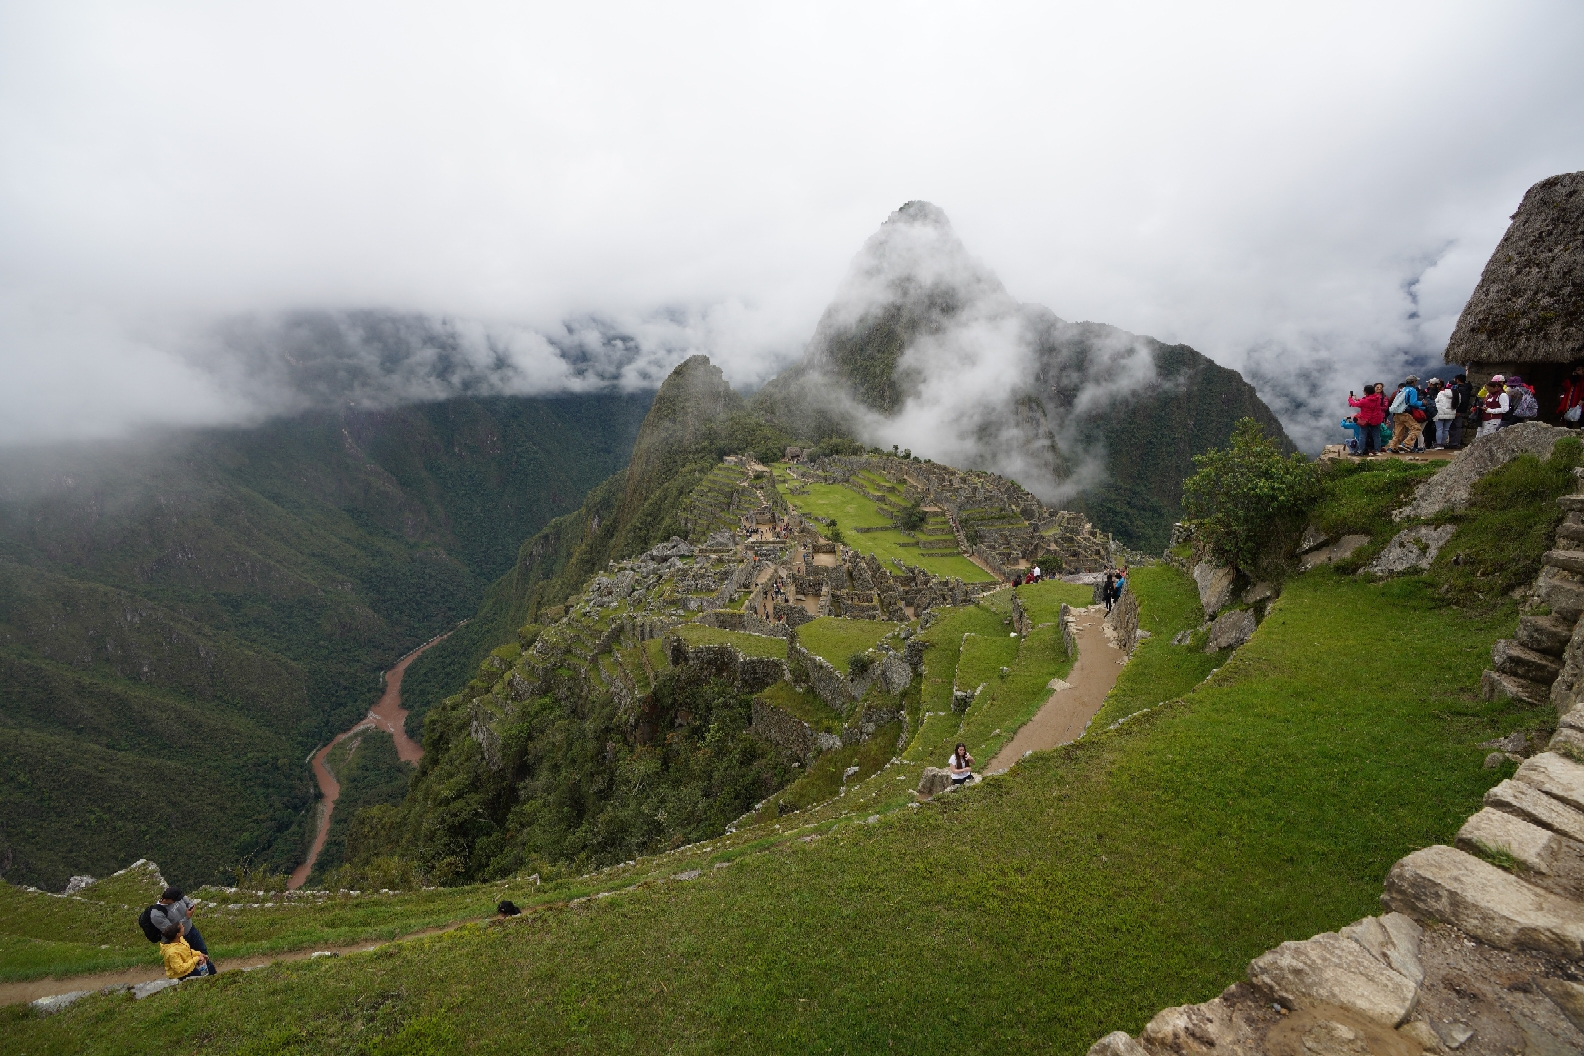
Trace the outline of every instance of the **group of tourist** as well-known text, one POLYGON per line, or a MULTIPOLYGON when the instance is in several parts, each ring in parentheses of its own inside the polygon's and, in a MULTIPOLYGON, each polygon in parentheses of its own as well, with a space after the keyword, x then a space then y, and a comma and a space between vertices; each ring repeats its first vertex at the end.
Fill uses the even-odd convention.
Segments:
POLYGON ((205 941, 193 921, 191 912, 197 904, 176 887, 167 887, 157 901, 140 915, 139 922, 149 940, 159 942, 164 968, 168 978, 177 980, 218 974, 218 968, 210 956, 205 941))
POLYGON ((1011 584, 1015 587, 1042 582, 1045 577, 1040 567, 1036 564, 1026 572, 1015 573, 1011 584))
MULTIPOLYGON (((1353 435, 1347 444, 1351 453, 1370 458, 1378 452, 1403 454, 1418 450, 1454 450, 1463 446, 1467 435, 1489 436, 1503 427, 1537 419, 1540 407, 1534 390, 1521 376, 1496 374, 1476 390, 1464 374, 1459 374, 1449 383, 1435 377, 1424 383, 1417 375, 1409 375, 1389 397, 1383 383, 1368 383, 1362 396, 1350 391, 1348 403, 1356 411, 1340 424, 1353 435)), ((1584 367, 1577 368, 1565 382, 1555 411, 1562 424, 1578 426, 1584 413, 1584 367)))
POLYGON ((1110 613, 1115 602, 1120 599, 1126 586, 1127 578, 1127 569, 1114 567, 1106 570, 1102 584, 1102 597, 1108 614, 1110 613))

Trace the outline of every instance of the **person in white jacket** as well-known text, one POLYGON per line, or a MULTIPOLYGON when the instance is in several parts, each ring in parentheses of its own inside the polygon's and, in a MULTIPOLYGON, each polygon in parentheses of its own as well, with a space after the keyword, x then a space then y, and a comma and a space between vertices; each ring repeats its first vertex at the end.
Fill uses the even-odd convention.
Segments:
POLYGON ((1452 423, 1456 416, 1454 387, 1448 385, 1440 390, 1435 399, 1435 424, 1436 428, 1435 449, 1444 450, 1448 445, 1452 423))

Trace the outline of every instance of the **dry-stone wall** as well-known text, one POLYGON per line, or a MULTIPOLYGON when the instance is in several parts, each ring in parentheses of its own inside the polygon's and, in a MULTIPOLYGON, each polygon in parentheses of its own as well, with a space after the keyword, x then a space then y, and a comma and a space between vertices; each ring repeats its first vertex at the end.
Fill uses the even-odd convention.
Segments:
POLYGON ((752 721, 748 732, 753 736, 779 747, 807 763, 823 752, 842 745, 842 738, 836 735, 814 730, 808 723, 757 697, 752 702, 752 721))

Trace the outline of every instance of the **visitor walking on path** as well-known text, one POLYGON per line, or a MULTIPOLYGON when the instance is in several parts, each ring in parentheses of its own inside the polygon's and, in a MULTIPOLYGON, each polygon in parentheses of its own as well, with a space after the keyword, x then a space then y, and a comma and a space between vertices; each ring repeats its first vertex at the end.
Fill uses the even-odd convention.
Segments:
POLYGON ((964 743, 958 743, 948 763, 953 785, 961 785, 971 780, 973 776, 972 771, 973 760, 964 743))
POLYGON ((1419 440, 1427 416, 1417 386, 1420 380, 1417 375, 1409 375, 1395 394, 1389 408, 1393 423, 1393 436, 1387 450, 1393 453, 1404 454, 1409 452, 1419 440))
POLYGON ((1114 570, 1107 569, 1102 585, 1102 598, 1108 614, 1111 610, 1116 580, 1116 574, 1114 570))
POLYGON ((1349 406, 1357 409, 1356 421, 1359 427, 1359 455, 1371 458, 1376 452, 1380 426, 1384 420, 1385 410, 1380 392, 1375 385, 1366 385, 1364 388, 1365 396, 1358 397, 1350 391, 1349 398, 1349 406))

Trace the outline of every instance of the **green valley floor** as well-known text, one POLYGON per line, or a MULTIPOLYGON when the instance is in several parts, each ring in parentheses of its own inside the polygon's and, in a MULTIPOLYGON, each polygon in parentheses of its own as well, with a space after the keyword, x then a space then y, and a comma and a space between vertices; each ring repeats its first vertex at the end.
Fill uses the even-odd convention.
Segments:
MULTIPOLYGON (((1252 955, 1375 912, 1385 870, 1410 849, 1446 841, 1509 767, 1485 771, 1478 742, 1538 720, 1512 703, 1482 704, 1475 691, 1492 644, 1516 622, 1511 606, 1479 617, 1448 608, 1419 577, 1376 585, 1323 568, 1290 581, 1250 644, 1227 658, 1170 642, 1202 621, 1191 580, 1163 564, 1135 570, 1144 626, 1149 632, 1084 740, 1027 758, 1004 775, 916 806, 912 792, 933 745, 969 735, 982 759, 1028 716, 1043 679, 1014 667, 1002 692, 983 694, 984 713, 930 718, 913 746, 888 763, 871 750, 841 795, 723 838, 577 880, 539 887, 528 881, 398 895, 333 897, 317 907, 206 911, 217 954, 393 934, 486 914, 503 891, 528 910, 522 918, 477 923, 339 958, 304 960, 187 984, 138 1003, 122 995, 93 996, 47 1018, 18 1005, 0 1011, 0 1048, 9 1053, 836 1052, 1082 1052, 1108 1030, 1136 1031, 1162 1006, 1208 999, 1240 976, 1252 955)), ((100 942, 146 960, 150 950, 122 910, 6 888, 0 910, 0 965, 31 964, 11 979, 44 973, 52 958, 84 966, 100 942)), ((1006 591, 943 619, 929 653, 921 709, 938 713, 963 656, 986 664, 968 631, 997 634, 1006 591)), ((1061 669, 1030 637, 1030 663, 1061 669)), ((1031 606, 1054 608, 1054 591, 1031 606)))

